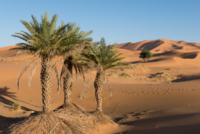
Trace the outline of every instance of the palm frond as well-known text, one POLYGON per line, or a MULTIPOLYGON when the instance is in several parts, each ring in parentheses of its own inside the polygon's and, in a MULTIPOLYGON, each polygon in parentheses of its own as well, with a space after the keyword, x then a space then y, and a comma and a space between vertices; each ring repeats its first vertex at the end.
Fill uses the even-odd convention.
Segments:
POLYGON ((34 75, 37 68, 37 66, 39 62, 39 60, 37 60, 37 61, 31 70, 30 75, 29 73, 29 78, 28 82, 29 86, 29 89, 31 89, 31 82, 33 75, 34 75))
POLYGON ((55 64, 54 70, 56 74, 57 82, 57 90, 58 94, 60 92, 60 88, 61 82, 60 84, 60 79, 57 67, 55 64))
POLYGON ((20 90, 19 86, 19 82, 21 77, 26 70, 27 70, 31 63, 32 63, 37 59, 33 60, 27 64, 27 65, 20 73, 17 80, 17 84, 18 90, 20 90))
POLYGON ((108 85, 109 86, 110 98, 112 98, 112 89, 110 83, 110 82, 107 76, 106 77, 108 85))

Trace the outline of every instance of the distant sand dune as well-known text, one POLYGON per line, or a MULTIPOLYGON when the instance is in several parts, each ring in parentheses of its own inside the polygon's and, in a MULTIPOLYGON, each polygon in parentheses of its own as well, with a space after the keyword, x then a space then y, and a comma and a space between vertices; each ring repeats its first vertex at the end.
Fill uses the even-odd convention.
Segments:
POLYGON ((157 40, 147 40, 135 43, 130 42, 126 43, 120 44, 117 45, 117 48, 130 50, 133 51, 140 51, 145 49, 150 50, 153 52, 162 52, 174 50, 188 50, 186 51, 193 50, 200 50, 200 43, 190 43, 183 41, 175 41, 164 39, 159 39, 157 40))

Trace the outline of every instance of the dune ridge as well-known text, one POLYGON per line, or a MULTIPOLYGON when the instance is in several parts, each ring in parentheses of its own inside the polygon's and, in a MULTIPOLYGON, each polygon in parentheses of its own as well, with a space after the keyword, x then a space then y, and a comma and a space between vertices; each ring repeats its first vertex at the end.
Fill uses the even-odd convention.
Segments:
POLYGON ((200 43, 191 43, 183 41, 176 41, 165 39, 158 39, 156 40, 146 40, 135 43, 131 42, 119 44, 118 43, 117 48, 130 50, 133 51, 140 51, 145 49, 150 50, 153 52, 162 52, 174 50, 185 50, 189 51, 200 50, 200 43))

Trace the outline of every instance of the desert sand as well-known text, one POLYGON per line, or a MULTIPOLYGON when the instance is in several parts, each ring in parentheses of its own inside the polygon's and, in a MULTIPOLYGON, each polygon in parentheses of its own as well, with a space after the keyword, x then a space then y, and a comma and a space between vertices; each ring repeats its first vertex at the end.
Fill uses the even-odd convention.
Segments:
MULTIPOLYGON (((123 60, 132 64, 131 67, 123 69, 120 68, 106 71, 109 82, 105 82, 103 92, 103 112, 120 125, 114 125, 110 124, 99 127, 99 130, 94 132, 96 134, 200 134, 200 49, 200 43, 190 43, 183 41, 175 41, 164 39, 159 39, 157 40, 147 40, 135 43, 130 42, 117 45, 116 49, 120 51, 126 59, 123 60), (151 51, 154 57, 145 62, 139 58, 139 52, 145 48, 151 51), (112 97, 110 96, 109 83, 112 90, 112 97), (122 75, 124 71, 128 75, 122 75)), ((18 54, 17 50, 8 50, 16 46, 10 46, 8 47, 0 48, 0 128, 0 132, 10 125, 19 121, 28 116, 34 111, 42 111, 42 101, 40 79, 40 66, 38 66, 37 70, 32 79, 31 85, 31 89, 29 89, 28 80, 30 69, 23 75, 20 81, 20 92, 17 88, 17 78, 22 69, 32 60, 36 58, 34 56, 26 54, 18 54), (21 109, 16 111, 12 109, 12 103, 21 103, 21 109)), ((96 103, 94 95, 94 88, 93 84, 95 76, 95 70, 89 70, 85 72, 86 78, 88 82, 85 85, 81 77, 74 77, 73 93, 72 95, 74 103, 88 111, 94 111, 96 107, 96 103), (84 96, 81 100, 80 95, 84 89, 84 96)), ((55 74, 53 74, 52 83, 52 105, 54 109, 62 105, 64 100, 62 91, 58 94, 56 89, 57 83, 55 74)), ((61 70, 62 64, 58 62, 58 69, 61 70)), ((55 61, 60 58, 58 56, 55 61)))

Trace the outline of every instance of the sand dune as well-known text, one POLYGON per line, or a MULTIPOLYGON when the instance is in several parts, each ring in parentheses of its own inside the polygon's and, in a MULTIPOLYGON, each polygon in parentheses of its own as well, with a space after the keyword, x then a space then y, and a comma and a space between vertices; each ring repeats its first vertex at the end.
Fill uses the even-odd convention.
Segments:
POLYGON ((194 51, 200 49, 200 43, 190 43, 183 41, 175 41, 164 39, 160 39, 156 40, 147 40, 135 43, 130 42, 126 43, 120 44, 117 45, 117 48, 125 49, 133 51, 140 51, 145 49, 150 50, 153 52, 164 52, 174 50, 181 50, 194 51))
POLYGON ((16 56, 16 55, 18 51, 16 50, 9 50, 16 47, 17 46, 15 46, 10 46, 6 47, 0 48, 0 57, 9 57, 16 56))
MULTIPOLYGON (((106 71, 112 90, 112 98, 109 97, 110 92, 108 82, 105 81, 103 93, 103 112, 108 115, 115 121, 119 123, 118 126, 110 124, 104 126, 100 126, 99 131, 95 131, 95 134, 149 134, 153 133, 154 134, 199 134, 200 128, 200 74, 200 43, 189 43, 182 41, 172 41, 164 39, 160 39, 158 40, 148 40, 136 43, 129 43, 119 44, 116 49, 121 52, 123 56, 127 57, 124 61, 132 64, 129 68, 119 69, 114 69, 106 71), (148 49, 152 51, 153 57, 147 62, 143 62, 143 60, 139 58, 139 54, 142 49, 148 49), (129 73, 130 77, 126 77, 121 74, 125 73, 129 73)), ((9 46, 11 47, 0 48, 0 110, 0 131, 6 128, 13 123, 17 122, 30 115, 31 111, 42 111, 42 104, 40 78, 40 65, 37 69, 31 83, 31 90, 28 86, 28 78, 31 67, 27 71, 22 77, 20 81, 20 91, 17 90, 17 78, 22 69, 33 59, 37 58, 29 54, 16 55, 18 51, 8 51, 15 46, 9 46), (10 111, 13 102, 19 102, 22 107, 20 111, 10 111)), ((80 94, 84 87, 84 83, 81 77, 75 78, 74 76, 73 94, 72 95, 74 103, 84 108, 88 111, 94 111, 96 107, 93 82, 94 82, 96 71, 92 70, 85 73, 86 79, 90 81, 85 92, 85 98, 80 100, 80 94)), ((54 109, 63 104, 63 94, 62 90, 58 95, 56 89, 57 81, 53 73, 52 84, 52 96, 53 100, 52 105, 54 109)), ((58 63, 58 70, 61 70, 62 64, 58 63)))

